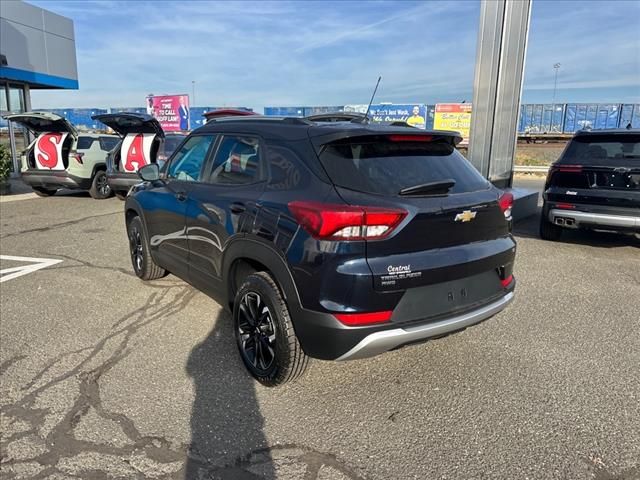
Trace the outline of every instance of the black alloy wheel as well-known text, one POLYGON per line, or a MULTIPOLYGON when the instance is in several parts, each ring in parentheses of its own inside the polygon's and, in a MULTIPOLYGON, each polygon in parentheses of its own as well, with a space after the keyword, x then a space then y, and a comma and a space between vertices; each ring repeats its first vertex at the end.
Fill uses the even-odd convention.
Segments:
POLYGON ((237 324, 240 351, 244 361, 255 369, 255 373, 259 376, 268 376, 270 371, 275 368, 276 331, 271 311, 258 293, 250 291, 244 294, 239 305, 239 316, 237 324))

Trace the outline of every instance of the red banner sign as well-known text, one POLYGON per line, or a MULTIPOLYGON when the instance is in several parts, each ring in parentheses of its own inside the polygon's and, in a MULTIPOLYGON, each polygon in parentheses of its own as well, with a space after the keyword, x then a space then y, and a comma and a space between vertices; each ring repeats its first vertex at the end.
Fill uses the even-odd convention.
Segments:
POLYGON ((167 95, 165 96, 147 96, 146 103, 147 113, 156 118, 165 132, 178 131, 190 131, 189 95, 167 95))

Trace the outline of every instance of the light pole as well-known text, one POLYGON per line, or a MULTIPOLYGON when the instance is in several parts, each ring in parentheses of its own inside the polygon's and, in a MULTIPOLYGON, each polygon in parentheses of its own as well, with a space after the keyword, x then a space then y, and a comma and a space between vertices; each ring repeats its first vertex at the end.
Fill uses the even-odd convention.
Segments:
POLYGON ((191 105, 194 106, 195 106, 195 80, 192 80, 192 101, 191 105))
POLYGON ((553 67, 555 71, 554 88, 553 93, 553 98, 552 105, 555 105, 556 98, 557 86, 558 72, 561 65, 560 63, 554 63, 553 67))

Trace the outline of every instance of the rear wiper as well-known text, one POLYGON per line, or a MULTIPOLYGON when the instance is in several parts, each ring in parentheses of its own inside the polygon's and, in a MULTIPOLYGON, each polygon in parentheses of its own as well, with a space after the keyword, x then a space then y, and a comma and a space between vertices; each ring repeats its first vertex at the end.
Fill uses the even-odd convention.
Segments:
POLYGON ((410 195, 439 195, 446 194, 456 183, 456 181, 452 179, 446 179, 441 181, 426 183, 404 188, 399 191, 399 195, 407 196, 410 195))

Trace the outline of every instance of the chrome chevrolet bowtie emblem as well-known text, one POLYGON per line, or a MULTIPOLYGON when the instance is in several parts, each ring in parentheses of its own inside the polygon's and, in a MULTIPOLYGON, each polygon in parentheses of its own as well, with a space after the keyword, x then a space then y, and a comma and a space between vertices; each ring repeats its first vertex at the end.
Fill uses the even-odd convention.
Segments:
POLYGON ((468 222, 475 218, 477 213, 477 212, 469 210, 466 210, 461 213, 459 213, 456 215, 454 220, 457 222, 468 222))

